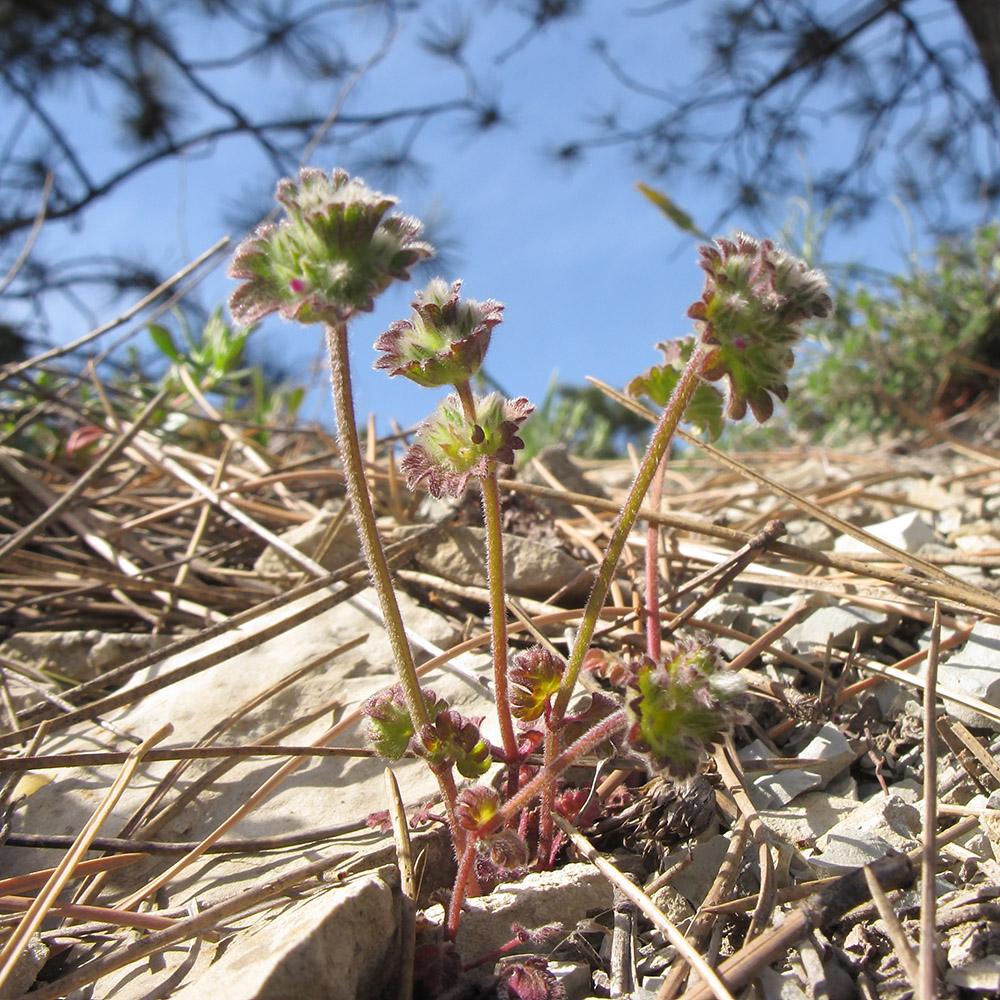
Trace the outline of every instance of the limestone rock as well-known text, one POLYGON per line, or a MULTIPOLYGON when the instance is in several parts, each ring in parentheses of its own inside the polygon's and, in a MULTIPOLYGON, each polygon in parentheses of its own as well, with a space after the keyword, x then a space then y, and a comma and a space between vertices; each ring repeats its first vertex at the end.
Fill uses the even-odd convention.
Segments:
MULTIPOLYGON (((923 545, 940 541, 933 525, 926 514, 916 511, 911 511, 886 521, 864 527, 866 532, 904 551, 916 553, 923 545)), ((845 555, 860 556, 875 554, 878 550, 850 536, 842 535, 834 542, 834 551, 845 555)))
POLYGON ((567 865, 555 871, 531 873, 519 882, 498 885, 489 895, 466 900, 457 933, 456 946, 464 961, 471 962, 493 951, 511 939, 511 924, 516 923, 531 930, 551 923, 562 923, 568 930, 592 913, 610 908, 613 903, 613 891, 607 879, 591 865, 579 863, 567 865))
POLYGON ((294 905, 276 917, 262 921, 231 939, 223 955, 203 976, 174 995, 174 1000, 202 1000, 212 997, 239 1000, 378 1000, 399 978, 401 896, 398 887, 398 875, 394 866, 384 866, 294 905))
MULTIPOLYGON (((504 565, 507 591, 515 595, 543 600, 565 587, 575 594, 586 594, 593 578, 578 561, 563 551, 527 538, 509 534, 504 536, 504 565)), ((457 584, 486 588, 485 529, 462 526, 451 526, 436 533, 415 550, 414 559, 421 569, 457 584)))
MULTIPOLYGON (((1000 626, 978 621, 964 646, 938 665, 938 684, 943 688, 949 688, 984 701, 992 706, 1000 708, 1000 626)), ((946 700, 945 704, 951 714, 968 726, 1000 730, 1000 724, 958 704, 946 700)), ((926 669, 925 663, 920 671, 922 676, 926 669)))
POLYGON ((30 671, 49 672, 82 683, 108 670, 139 657, 172 641, 170 636, 130 633, 107 633, 97 629, 84 630, 29 632, 20 632, 7 639, 0 647, 0 654, 26 666, 30 671))
POLYGON ((823 853, 809 859, 811 865, 821 870, 835 873, 862 866, 882 856, 890 848, 902 851, 912 850, 918 846, 921 821, 920 811, 897 795, 878 794, 861 805, 817 840, 817 848, 823 853))
POLYGON ((890 631, 893 620, 887 613, 861 607, 832 605, 819 608, 791 629, 782 640, 786 647, 800 656, 822 658, 828 640, 835 649, 850 650, 854 642, 855 634, 859 634, 862 646, 875 635, 890 631))
MULTIPOLYGON (((347 514, 335 531, 335 526, 345 501, 337 501, 326 504, 309 520, 281 533, 279 537, 304 555, 314 559, 319 552, 318 562, 325 569, 332 572, 360 558, 360 544, 352 514, 347 514)), ((301 567, 270 544, 257 560, 254 566, 255 571, 262 576, 283 576, 302 572, 301 567)))

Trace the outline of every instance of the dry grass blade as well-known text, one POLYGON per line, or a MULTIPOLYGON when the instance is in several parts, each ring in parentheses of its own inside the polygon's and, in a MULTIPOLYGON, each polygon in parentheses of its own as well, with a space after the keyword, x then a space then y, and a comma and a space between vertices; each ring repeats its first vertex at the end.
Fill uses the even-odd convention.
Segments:
POLYGON ((400 967, 401 973, 397 994, 398 1000, 411 1000, 413 989, 413 967, 416 937, 416 899, 417 893, 411 844, 404 806, 397 781, 391 769, 387 767, 384 772, 386 792, 401 882, 402 896, 401 945, 400 967))
POLYGON ((773 863, 769 846, 770 834, 752 803, 744 772, 731 737, 727 735, 722 745, 717 748, 714 757, 721 777, 728 791, 735 801, 740 812, 745 818, 754 841, 757 845, 761 876, 761 887, 757 903, 747 933, 747 940, 760 933, 768 922, 776 902, 776 887, 773 863))
MULTIPOLYGON (((735 828, 725 857, 713 884, 688 929, 687 936, 696 949, 704 946, 719 918, 712 907, 724 900, 731 892, 738 876, 749 826, 746 817, 742 817, 735 828)), ((672 1000, 684 985, 689 973, 688 967, 677 965, 668 972, 657 994, 656 1000, 672 1000)))
POLYGON ((915 983, 920 982, 920 968, 918 960, 914 954, 903 928, 885 893, 869 866, 865 866, 863 870, 871 897, 885 926, 887 934, 896 952, 898 958, 909 980, 915 983))
POLYGON ((0 988, 7 981, 31 936, 40 925, 60 892, 72 875, 76 867, 103 823, 129 784, 146 751, 172 732, 172 726, 167 724, 147 739, 129 755, 129 759, 108 791, 104 799, 80 833, 74 844, 33 902, 0 952, 0 988))
POLYGON ((55 519, 82 495, 84 491, 104 473, 138 434, 160 406, 168 393, 168 389, 161 389, 143 409, 132 423, 83 474, 72 487, 67 490, 41 515, 0 545, 0 561, 28 542, 55 519))
POLYGON ((935 605, 927 663, 927 668, 923 694, 924 754, 923 807, 922 813, 924 846, 921 858, 921 930, 919 960, 918 1000, 933 1000, 937 995, 936 938, 936 866, 935 833, 937 825, 937 756, 935 715, 936 711, 938 662, 941 632, 940 609, 935 605))
MULTIPOLYGON (((748 985, 764 968, 779 960, 811 930, 822 928, 865 901, 868 895, 867 884, 863 870, 859 869, 837 879, 820 892, 815 898, 797 908, 778 926, 765 931, 720 965, 719 973, 735 990, 748 985)), ((908 856, 894 853, 878 860, 871 865, 872 872, 884 889, 902 888, 911 884, 914 876, 912 864, 908 856)), ((680 1000, 709 1000, 713 991, 703 984, 689 989, 680 1000)))

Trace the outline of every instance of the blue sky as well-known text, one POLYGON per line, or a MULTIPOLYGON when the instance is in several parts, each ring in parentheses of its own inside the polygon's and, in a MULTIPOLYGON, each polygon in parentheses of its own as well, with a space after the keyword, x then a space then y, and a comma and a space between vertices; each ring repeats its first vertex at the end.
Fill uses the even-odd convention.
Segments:
MULTIPOLYGON (((701 65, 700 53, 688 36, 701 4, 688 5, 670 35, 650 31, 650 20, 625 16, 626 4, 595 0, 584 17, 556 24, 498 68, 491 57, 520 34, 525 23, 500 5, 478 16, 470 53, 486 76, 493 78, 511 124, 478 136, 445 120, 427 127, 416 148, 425 176, 401 184, 402 209, 420 215, 432 209, 447 213, 447 234, 458 239, 459 266, 440 271, 445 279, 465 278, 464 291, 473 298, 496 298, 506 304, 505 322, 496 329, 485 367, 510 392, 540 402, 553 373, 573 384, 592 374, 618 386, 659 359, 654 343, 690 332, 684 312, 702 289, 692 240, 676 231, 633 187, 638 180, 656 183, 615 151, 588 155, 569 172, 545 155, 558 142, 586 130, 581 120, 616 105, 627 113, 630 105, 589 51, 588 42, 601 32, 641 75, 666 72, 674 81, 692 77, 701 65)), ((152 168, 96 209, 74 239, 78 254, 99 249, 145 256, 162 269, 176 269, 228 231, 225 216, 249 190, 261 188, 264 164, 248 143, 232 143, 206 155, 152 168)), ((438 395, 372 371, 372 340, 394 319, 407 315, 413 285, 384 294, 374 313, 356 322, 352 335, 357 408, 410 426, 433 409, 438 395)), ((389 57, 359 83, 345 107, 353 111, 434 97, 454 85, 455 70, 416 52, 412 29, 402 31, 389 57)), ((884 202, 868 224, 828 240, 826 257, 898 270, 914 242, 888 188, 884 202)), ((308 366, 320 354, 320 332, 267 320, 256 336, 257 349, 308 379, 308 366)), ((335 93, 303 93, 301 84, 279 74, 258 73, 237 82, 236 92, 261 113, 302 99, 325 106, 335 93)), ((723 199, 710 183, 691 176, 668 185, 669 194, 707 226, 723 199)), ((109 162, 122 155, 99 132, 101 93, 76 93, 75 129, 103 143, 109 162)), ((225 299, 234 284, 218 270, 196 292, 208 308, 225 299)), ((351 50, 374 51, 380 38, 375 20, 352 22, 351 50)), ((813 165, 851 155, 850 136, 831 133, 825 148, 811 151, 813 165)), ((330 405, 321 380, 302 414, 329 424, 330 405)), ((69 307, 58 321, 66 341, 86 332, 89 323, 69 307)), ((773 201, 774 230, 795 208, 778 194, 773 201)), ((365 147, 346 149, 337 164, 354 170, 365 147)), ((113 305, 96 302, 93 319, 101 323, 118 311, 113 305)), ((227 46, 208 34, 200 42, 205 54, 217 54, 227 46)), ((339 158, 327 151, 312 159, 315 166, 332 167, 339 158)), ((46 234, 47 245, 67 245, 68 233, 46 234)), ((943 9, 945 0, 921 0, 922 7, 943 9)), ((724 231, 747 224, 732 218, 724 231)))

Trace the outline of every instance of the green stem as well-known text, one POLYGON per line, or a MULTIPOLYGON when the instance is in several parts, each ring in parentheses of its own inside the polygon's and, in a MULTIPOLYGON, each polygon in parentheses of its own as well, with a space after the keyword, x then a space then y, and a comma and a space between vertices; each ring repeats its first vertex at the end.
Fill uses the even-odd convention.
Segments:
MULTIPOLYGON (((514 730, 509 698, 508 677, 508 640, 507 635, 505 578, 500 498, 495 460, 488 461, 487 474, 480 477, 487 555, 487 564, 491 625, 491 646, 494 680, 494 690, 502 745, 509 764, 508 795, 516 792, 518 769, 518 744, 514 730)), ((470 424, 475 424, 477 419, 474 398, 468 381, 456 386, 466 418, 470 424)))
MULTIPOLYGON (((658 525, 651 521, 647 524, 647 540, 645 561, 646 589, 645 599, 646 607, 646 624, 647 652, 650 657, 658 661, 661 653, 662 631, 659 613, 659 567, 658 563, 660 532, 658 525)), ((658 511, 660 507, 666 464, 666 453, 657 467, 650 493, 650 506, 658 511)))
POLYGON ((702 377, 702 373, 714 357, 715 350, 699 347, 693 354, 680 378, 655 430, 609 542, 593 588, 589 597, 552 712, 553 727, 557 728, 564 715, 576 683, 579 672, 616 570, 620 556, 657 469, 671 443, 677 427, 702 377))
POLYGON ((326 338, 331 370, 331 379, 341 461, 351 504, 365 557, 382 612, 385 627, 415 732, 430 723, 393 586, 388 564, 377 528, 368 488, 358 437, 350 374, 346 323, 327 323, 326 338))

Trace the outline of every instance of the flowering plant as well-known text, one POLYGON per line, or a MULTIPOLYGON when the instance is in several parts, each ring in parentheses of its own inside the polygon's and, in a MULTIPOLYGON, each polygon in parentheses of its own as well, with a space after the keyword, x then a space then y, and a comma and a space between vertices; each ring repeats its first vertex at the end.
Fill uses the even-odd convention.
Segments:
MULTIPOLYGON (((681 419, 692 419, 717 435, 725 418, 766 420, 788 392, 786 380, 803 322, 832 308, 824 277, 770 242, 739 233, 698 250, 706 281, 701 297, 687 310, 696 330, 691 339, 664 346, 664 363, 632 381, 630 392, 651 398, 663 411, 616 523, 566 660, 544 645, 509 656, 498 466, 512 463, 522 443, 517 431, 534 409, 524 397, 476 396, 471 388, 505 308, 498 301, 462 299, 460 282, 435 278, 414 296, 410 318, 393 322, 377 340, 375 367, 427 387, 453 389, 419 430, 401 465, 410 489, 423 487, 435 496, 458 497, 475 481, 482 496, 489 589, 494 694, 501 744, 492 747, 475 720, 465 718, 418 681, 373 512, 357 437, 346 343, 347 323, 359 312, 372 310, 375 296, 432 252, 415 219, 387 212, 397 202, 338 169, 329 175, 311 168, 277 186, 286 217, 276 225, 262 227, 237 248, 230 274, 243 282, 230 299, 233 315, 247 324, 275 311, 287 319, 324 325, 329 352, 341 456, 351 502, 397 664, 398 683, 368 699, 363 708, 374 750, 391 761, 410 753, 423 757, 437 778, 459 864, 445 926, 445 945, 453 943, 464 895, 477 889, 476 864, 507 870, 552 865, 558 845, 553 829, 553 813, 576 817, 585 803, 556 794, 561 775, 584 754, 611 744, 679 777, 693 774, 706 751, 738 717, 742 685, 714 646, 694 637, 665 647, 660 638, 654 543, 647 545, 646 655, 628 660, 590 646, 621 552, 651 485, 658 497, 666 455, 681 419), (596 692, 584 710, 569 709, 582 668, 608 676, 623 690, 620 702, 596 692), (481 779, 495 760, 506 765, 505 780, 497 786, 480 783, 459 791, 454 775, 481 779)), ((554 997, 556 988, 544 966, 532 960, 509 967, 502 986, 507 995, 554 997)))

